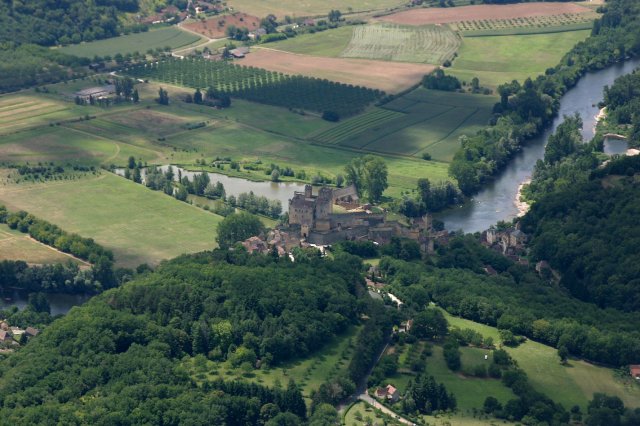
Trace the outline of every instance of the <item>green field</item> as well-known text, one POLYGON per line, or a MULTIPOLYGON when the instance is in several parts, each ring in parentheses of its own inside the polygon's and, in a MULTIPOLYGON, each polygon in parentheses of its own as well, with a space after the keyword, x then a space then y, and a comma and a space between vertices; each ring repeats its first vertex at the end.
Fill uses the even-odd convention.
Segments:
POLYGON ((94 239, 107 248, 113 250, 119 266, 135 267, 141 263, 157 264, 160 260, 174 257, 184 253, 196 252, 213 248, 215 244, 215 231, 221 217, 154 191, 104 171, 98 176, 77 180, 35 184, 8 184, 0 187, 0 203, 5 204, 9 210, 25 210, 66 230, 94 239))
POLYGON ((187 362, 187 367, 194 379, 199 380, 221 378, 228 380, 238 379, 256 382, 272 388, 278 381, 284 388, 292 377, 302 389, 303 395, 309 401, 311 391, 316 389, 323 383, 333 378, 347 375, 347 367, 353 354, 353 345, 360 326, 352 326, 348 331, 328 342, 325 347, 308 358, 294 361, 276 367, 257 370, 247 374, 239 368, 233 368, 229 362, 199 361, 191 357, 187 362))
MULTIPOLYGON (((11 163, 47 161, 93 165, 124 165, 129 156, 155 164, 178 163, 188 165, 200 159, 212 160, 219 156, 241 160, 271 162, 296 169, 304 169, 309 179, 317 173, 332 177, 343 172, 344 166, 355 157, 364 154, 347 146, 319 144, 309 135, 316 135, 352 122, 330 123, 315 115, 292 112, 286 109, 234 99, 231 108, 219 110, 214 108, 181 102, 179 98, 192 90, 174 86, 163 85, 169 92, 171 101, 169 106, 161 106, 152 101, 158 90, 158 84, 137 84, 142 101, 134 106, 128 104, 106 108, 76 106, 68 96, 83 87, 95 86, 97 82, 88 80, 48 86, 52 94, 29 94, 29 99, 59 104, 59 109, 69 108, 67 117, 77 120, 50 127, 51 120, 32 117, 26 110, 15 118, 23 120, 24 128, 0 139, 0 158, 11 163), (205 122, 207 127, 186 131, 185 124, 205 122), (96 118, 77 121, 85 112, 96 118)), ((414 189, 418 178, 427 177, 435 181, 448 179, 447 164, 385 154, 389 170, 390 187, 385 194, 398 197, 402 192, 414 189)), ((24 102, 25 95, 8 95, 0 98, 0 103, 8 107, 15 103, 24 102)), ((383 109, 372 109, 388 117, 404 117, 407 113, 383 109)), ((264 180, 264 174, 258 173, 247 177, 264 180)), ((355 117, 362 124, 369 116, 355 117)))
POLYGON ((452 68, 448 69, 447 73, 454 75, 463 81, 470 82, 473 77, 478 77, 481 85, 495 87, 503 83, 516 79, 522 82, 529 77, 533 78, 544 73, 546 69, 555 66, 563 56, 567 52, 577 43, 589 36, 589 30, 545 34, 481 37, 463 38, 458 58, 454 62, 452 68))
MULTIPOLYGON (((564 366, 560 364, 556 349, 533 341, 529 340, 516 348, 504 347, 518 363, 527 374, 534 387, 554 400, 563 404, 566 409, 578 404, 585 411, 587 403, 592 397, 594 392, 602 392, 620 397, 627 406, 632 408, 640 407, 640 386, 630 378, 623 379, 616 376, 614 370, 594 365, 581 360, 571 359, 568 364, 564 366)), ((451 326, 474 329, 486 337, 492 337, 495 342, 500 342, 497 329, 444 313, 451 326)))
POLYGON ((435 64, 440 64, 448 60, 452 60, 460 45, 460 36, 446 26, 403 26, 392 24, 375 24, 371 25, 363 25, 355 27, 352 38, 347 46, 340 56, 346 57, 435 64))
POLYGON ((228 0, 227 4, 237 10, 261 17, 273 14, 280 18, 288 15, 292 17, 315 16, 321 16, 326 19, 326 15, 330 10, 337 9, 343 13, 379 10, 400 6, 407 3, 399 0, 308 0, 304 1, 286 0, 228 0))
POLYGON ((269 48, 307 55, 319 56, 338 57, 348 45, 351 39, 354 29, 357 30, 358 27, 348 26, 342 26, 335 29, 332 29, 321 32, 302 34, 286 40, 265 44, 264 46, 269 48))
POLYGON ((401 423, 383 414, 379 411, 374 409, 368 404, 362 401, 358 401, 350 407, 344 416, 344 426, 364 426, 373 424, 386 425, 401 425, 401 423))
POLYGON ((148 49, 164 48, 168 46, 172 49, 183 47, 193 44, 201 40, 199 36, 182 30, 177 27, 165 27, 167 28, 154 29, 147 32, 125 35, 113 38, 74 45, 67 46, 60 49, 61 52, 81 57, 85 57, 92 58, 96 55, 101 56, 113 56, 118 53, 122 54, 138 52, 142 54, 146 53, 148 49))
POLYGON ((65 254, 32 239, 26 234, 10 229, 6 224, 0 224, 0 260, 21 260, 31 264, 41 264, 64 263, 71 262, 81 264, 87 263, 66 254, 65 254))
POLYGON ((420 88, 409 93, 365 114, 343 122, 334 128, 311 135, 313 139, 326 144, 332 144, 374 152, 421 157, 424 152, 428 152, 434 160, 446 162, 450 161, 460 145, 458 139, 462 134, 472 134, 487 125, 496 98, 492 96, 433 91, 420 88))

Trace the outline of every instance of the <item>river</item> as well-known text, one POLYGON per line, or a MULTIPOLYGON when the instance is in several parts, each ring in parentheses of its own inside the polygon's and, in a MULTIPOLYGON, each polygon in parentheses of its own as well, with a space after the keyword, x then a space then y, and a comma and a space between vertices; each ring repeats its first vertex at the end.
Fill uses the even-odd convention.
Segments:
MULTIPOLYGON (((258 196, 263 196, 270 200, 279 200, 282 204, 284 212, 288 207, 288 202, 293 196, 295 191, 304 191, 305 184, 296 182, 251 181, 243 178, 233 177, 218 173, 209 172, 209 177, 212 183, 219 182, 223 184, 227 196, 232 195, 237 196, 241 193, 247 193, 251 191, 258 196)), ((174 179, 178 180, 178 171, 180 171, 182 177, 187 176, 191 181, 194 175, 202 173, 198 171, 189 171, 173 165, 174 179)), ((113 171, 120 176, 124 175, 124 169, 117 169, 113 171)), ((170 166, 166 165, 158 168, 166 172, 170 166)), ((144 179, 144 168, 141 173, 144 179)))
POLYGON ((604 85, 611 85, 617 77, 629 73, 640 65, 640 59, 633 59, 583 76, 575 87, 570 90, 561 98, 559 113, 549 128, 539 136, 530 140, 514 158, 500 175, 463 206, 448 210, 435 217, 444 221, 446 229, 454 231, 475 232, 482 231, 501 220, 510 221, 517 216, 516 195, 520 185, 531 177, 536 162, 543 157, 545 144, 549 136, 563 120, 563 116, 579 113, 584 123, 582 133, 585 140, 589 140, 593 137, 596 118, 599 111, 596 105, 602 100, 604 85))
MULTIPOLYGON (((72 307, 81 305, 91 298, 92 296, 81 294, 51 294, 45 293, 50 305, 52 315, 66 314, 72 307)), ((15 290, 8 290, 0 292, 0 310, 8 308, 12 306, 16 306, 20 309, 23 309, 28 304, 28 293, 30 292, 15 290)))

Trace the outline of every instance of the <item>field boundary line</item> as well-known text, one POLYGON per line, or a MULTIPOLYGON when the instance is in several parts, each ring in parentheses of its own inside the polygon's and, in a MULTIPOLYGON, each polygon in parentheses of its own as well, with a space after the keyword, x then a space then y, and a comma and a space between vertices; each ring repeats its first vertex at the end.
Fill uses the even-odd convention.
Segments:
POLYGON ((433 147, 439 144, 445 140, 452 134, 465 124, 468 120, 479 112, 480 112, 480 108, 476 107, 475 110, 462 120, 459 125, 454 128, 448 133, 440 139, 429 145, 419 150, 418 150, 411 154, 413 156, 422 151, 428 148, 433 147))
POLYGON ((35 239, 29 235, 28 234, 24 236, 26 239, 41 245, 51 250, 63 255, 71 258, 85 265, 86 266, 92 266, 92 264, 88 262, 78 258, 74 256, 69 253, 66 253, 56 248, 43 243, 35 239))

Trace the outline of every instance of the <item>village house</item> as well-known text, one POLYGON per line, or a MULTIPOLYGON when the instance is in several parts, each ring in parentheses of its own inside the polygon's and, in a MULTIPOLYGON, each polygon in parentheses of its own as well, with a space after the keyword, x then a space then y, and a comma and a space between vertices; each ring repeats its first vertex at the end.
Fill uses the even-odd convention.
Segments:
POLYGON ((242 242, 243 247, 251 254, 256 253, 267 254, 269 250, 267 243, 257 236, 253 236, 242 242))
POLYGON ((504 254, 514 254, 522 251, 527 240, 527 235, 519 229, 515 228, 511 228, 504 230, 498 230, 492 226, 483 233, 484 241, 485 245, 498 249, 504 254))
POLYGON ((249 39, 253 40, 260 39, 260 37, 265 36, 267 33, 266 29, 262 28, 258 28, 258 29, 251 31, 248 35, 249 39))
POLYGON ((640 380, 640 365, 630 365, 629 370, 630 368, 630 374, 634 379, 639 380, 640 380))
POLYGON ((391 402, 395 402, 399 400, 399 391, 392 385, 388 384, 387 386, 383 387, 378 387, 375 392, 376 398, 385 400, 385 399, 391 402))
POLYGON ((411 319, 407 320, 409 321, 405 321, 401 322, 400 326, 398 330, 399 333, 405 333, 410 331, 412 327, 413 323, 413 320, 411 319))
POLYGON ((38 335, 40 331, 40 330, 30 326, 25 329, 25 334, 29 337, 34 337, 38 335))
POLYGON ((4 330, 0 330, 0 343, 8 342, 13 341, 12 335, 11 335, 9 331, 4 330))

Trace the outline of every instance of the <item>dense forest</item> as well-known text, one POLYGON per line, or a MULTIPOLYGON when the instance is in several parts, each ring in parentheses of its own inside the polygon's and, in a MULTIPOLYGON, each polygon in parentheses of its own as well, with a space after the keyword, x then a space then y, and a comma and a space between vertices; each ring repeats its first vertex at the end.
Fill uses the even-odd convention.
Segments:
POLYGON ((515 81, 499 86, 500 102, 495 105, 491 125, 472 136, 461 138, 461 147, 455 155, 449 170, 450 174, 457 179, 461 191, 466 195, 476 192, 484 183, 505 166, 514 153, 518 151, 526 140, 536 135, 549 124, 558 110, 560 97, 570 88, 574 86, 582 75, 589 71, 600 69, 626 58, 640 53, 640 3, 634 0, 612 0, 603 7, 604 13, 602 17, 595 21, 591 36, 583 42, 578 43, 571 51, 567 53, 556 67, 547 69, 545 73, 534 80, 528 79, 522 83, 515 81))
POLYGON ((407 302, 410 308, 418 310, 430 301, 434 301, 452 314, 507 330, 517 335, 523 335, 556 347, 565 346, 571 354, 593 361, 619 366, 640 362, 640 335, 635 324, 640 323, 640 314, 623 312, 611 309, 602 309, 591 303, 580 301, 543 279, 530 267, 518 264, 499 254, 480 245, 472 235, 454 238, 448 246, 440 247, 436 256, 429 258, 425 261, 408 261, 386 257, 381 258, 380 268, 387 282, 392 285, 394 294, 407 302), (498 271, 497 275, 487 275, 484 270, 487 265, 498 271))
POLYGON ((607 109, 607 115, 606 120, 607 124, 616 126, 616 131, 620 131, 627 136, 632 146, 638 146, 640 143, 640 73, 636 70, 635 72, 618 78, 611 87, 605 87, 604 96, 604 103, 607 109))
MULTIPOLYGON (((118 288, 105 292, 53 323, 23 349, 0 363, 0 414, 11 424, 148 424, 299 425, 308 416, 301 393, 293 381, 281 388, 268 389, 262 386, 220 381, 208 381, 197 387, 181 365, 181 358, 199 354, 215 359, 248 364, 249 368, 267 368, 293 357, 303 357, 320 348, 332 336, 341 332, 367 311, 360 259, 347 254, 337 255, 333 261, 313 258, 299 264, 244 252, 220 250, 178 258, 162 264, 155 272, 149 272, 118 288)), ((311 415, 310 423, 322 414, 321 405, 311 415)))

